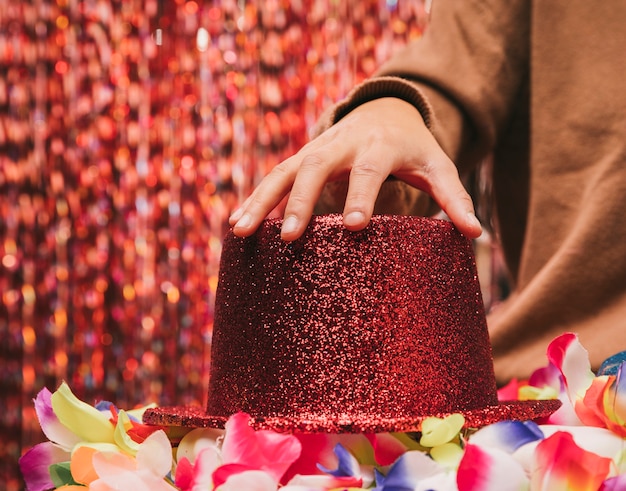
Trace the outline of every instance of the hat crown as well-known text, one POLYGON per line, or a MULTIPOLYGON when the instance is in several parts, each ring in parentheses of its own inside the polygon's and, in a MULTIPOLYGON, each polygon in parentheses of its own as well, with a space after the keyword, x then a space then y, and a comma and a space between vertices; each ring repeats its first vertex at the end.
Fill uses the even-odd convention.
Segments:
POLYGON ((365 231, 351 232, 344 229, 340 215, 315 216, 303 236, 290 244, 280 239, 281 220, 266 220, 254 236, 242 239, 230 233, 224 241, 217 292, 207 413, 222 418, 243 410, 259 421, 273 421, 271 426, 306 431, 333 431, 410 430, 402 421, 414 423, 424 417, 483 408, 497 404, 496 385, 484 310, 471 243, 448 221, 416 217, 374 216, 365 231))

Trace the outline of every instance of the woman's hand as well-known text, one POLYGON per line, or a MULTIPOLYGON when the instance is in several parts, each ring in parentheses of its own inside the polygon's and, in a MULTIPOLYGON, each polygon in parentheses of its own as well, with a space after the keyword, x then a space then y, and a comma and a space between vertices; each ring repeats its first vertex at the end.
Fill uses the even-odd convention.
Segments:
POLYGON ((381 186, 388 176, 392 175, 429 194, 439 205, 461 232, 472 239, 481 235, 481 225, 475 216, 472 200, 460 181, 457 169, 441 148, 415 108, 403 100, 389 97, 373 100, 354 109, 329 129, 307 144, 298 152, 276 166, 262 181, 240 208, 233 213, 229 220, 235 234, 241 236, 251 235, 270 212, 288 195, 280 237, 290 242, 301 236, 311 218, 313 210, 326 182, 341 179, 348 179, 349 183, 343 215, 344 226, 353 231, 365 228, 369 222, 381 186))

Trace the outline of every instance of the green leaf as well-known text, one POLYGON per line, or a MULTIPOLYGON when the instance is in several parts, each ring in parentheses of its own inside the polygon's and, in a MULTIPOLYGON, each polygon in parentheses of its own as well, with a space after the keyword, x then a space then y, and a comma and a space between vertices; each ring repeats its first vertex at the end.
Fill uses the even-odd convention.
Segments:
POLYGON ((56 488, 60 487, 64 485, 81 485, 73 480, 70 468, 70 462, 63 462, 61 463, 52 464, 49 468, 50 475, 53 482, 56 488))

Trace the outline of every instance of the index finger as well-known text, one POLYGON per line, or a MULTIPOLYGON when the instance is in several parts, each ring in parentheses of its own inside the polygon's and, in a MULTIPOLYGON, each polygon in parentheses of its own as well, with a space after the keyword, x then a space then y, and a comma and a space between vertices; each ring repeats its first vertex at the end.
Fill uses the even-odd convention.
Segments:
POLYGON ((234 234, 243 237, 251 235, 268 215, 290 191, 297 172, 295 157, 294 155, 274 167, 262 180, 253 192, 231 216, 229 222, 233 228, 234 234))
POLYGON ((320 152, 306 154, 302 159, 285 208, 283 224, 281 230, 282 239, 288 241, 294 240, 302 235, 312 216, 314 207, 321 194, 325 184, 335 172, 334 168, 341 159, 334 158, 326 152, 320 152))

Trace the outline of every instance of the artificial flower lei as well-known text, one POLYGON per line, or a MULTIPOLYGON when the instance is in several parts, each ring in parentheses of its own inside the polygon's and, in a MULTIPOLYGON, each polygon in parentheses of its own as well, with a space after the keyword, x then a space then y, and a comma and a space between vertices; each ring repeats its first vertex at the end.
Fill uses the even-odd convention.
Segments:
POLYGON ((514 381, 498 393, 501 399, 560 398, 563 406, 545 421, 503 421, 475 430, 463 429, 465 421, 461 414, 423 420, 419 434, 342 435, 316 434, 292 435, 250 428, 248 414, 236 413, 227 422, 224 430, 191 428, 181 439, 169 438, 165 428, 140 423, 143 409, 124 411, 107 402, 91 406, 77 399, 65 382, 53 393, 44 388, 35 399, 35 408, 42 429, 49 441, 31 447, 19 461, 29 491, 79 490, 109 491, 123 489, 138 491, 343 491, 368 490, 381 491, 456 490, 460 491, 523 490, 608 491, 626 489, 626 385, 623 353, 608 359, 597 375, 591 371, 587 353, 574 334, 564 334, 549 344, 547 366, 535 372, 528 381, 514 381))

